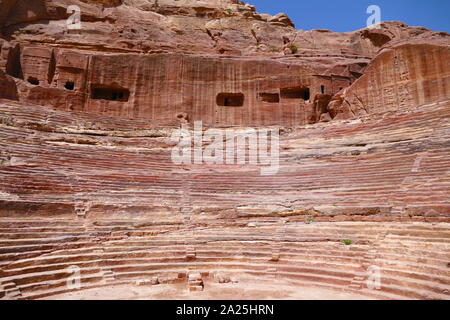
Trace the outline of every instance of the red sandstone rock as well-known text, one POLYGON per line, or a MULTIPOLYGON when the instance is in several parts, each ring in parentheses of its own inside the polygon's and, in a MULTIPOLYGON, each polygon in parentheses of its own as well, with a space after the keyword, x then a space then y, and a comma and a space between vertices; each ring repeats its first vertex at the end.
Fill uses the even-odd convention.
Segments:
POLYGON ((313 102, 318 94, 334 94, 347 87, 363 74, 365 66, 381 47, 416 39, 428 39, 439 45, 448 43, 448 35, 391 22, 382 24, 380 29, 366 29, 350 33, 338 34, 327 30, 295 31, 286 15, 280 14, 274 17, 259 16, 253 7, 233 1, 198 2, 180 1, 158 1, 148 4, 137 1, 89 1, 79 5, 82 13, 82 30, 67 30, 65 23, 68 15, 65 9, 75 2, 66 0, 55 2, 34 1, 23 6, 14 6, 12 1, 2 3, 4 11, 8 13, 3 22, 2 32, 10 43, 3 42, 2 56, 5 73, 18 79, 18 97, 22 102, 44 105, 63 110, 81 111, 120 117, 151 120, 155 125, 174 125, 178 123, 176 114, 185 114, 192 121, 201 120, 208 125, 294 125, 318 122, 322 113, 313 102), (242 108, 225 108, 215 103, 218 94, 244 94, 242 108), (279 56, 275 61, 257 57, 280 55, 285 43, 298 48, 299 59, 279 56), (141 53, 165 52, 196 53, 195 56, 175 55, 137 55, 141 53), (253 58, 236 57, 225 59, 215 56, 204 56, 205 53, 243 55, 253 58), (145 87, 149 79, 158 79, 159 84, 145 87), (298 91, 288 97, 282 91, 287 89, 298 91), (108 101, 118 96, 123 97, 115 101, 108 101), (44 44, 50 42, 54 43, 51 47, 44 44), (47 19, 50 23, 40 24, 47 19))
POLYGON ((329 106, 330 112, 333 116, 339 115, 339 119, 359 117, 365 115, 397 111, 409 111, 416 107, 441 101, 448 101, 450 94, 449 90, 450 84, 450 69, 447 61, 450 61, 450 47, 427 44, 405 44, 391 49, 385 49, 372 61, 362 77, 338 95, 329 106))
POLYGON ((18 100, 18 94, 16 84, 12 78, 8 76, 2 71, 0 71, 0 98, 3 98, 11 100, 18 100))
POLYGON ((0 285, 0 298, 31 299, 66 294, 67 265, 79 265, 87 284, 97 288, 105 273, 112 282, 171 285, 187 281, 189 291, 202 291, 209 272, 239 275, 239 282, 232 276, 219 277, 217 282, 238 284, 241 292, 251 275, 253 289, 289 281, 288 292, 298 290, 303 285, 325 287, 337 293, 347 289, 359 297, 391 299, 448 299, 448 245, 450 216, 449 161, 449 34, 393 22, 382 23, 380 28, 341 33, 325 30, 297 31, 286 14, 273 16, 257 13, 254 7, 237 1, 113 0, 52 1, 10 0, 0 2, 0 285), (214 127, 280 126, 280 169, 277 175, 266 177, 254 166, 222 165, 175 165, 171 159, 171 129, 197 120, 214 127), (364 283, 368 266, 379 265, 383 270, 381 291, 367 290, 364 283), (82 30, 67 30, 67 7, 73 3, 81 7, 82 30), (351 240, 352 246, 344 246, 343 240, 351 240))

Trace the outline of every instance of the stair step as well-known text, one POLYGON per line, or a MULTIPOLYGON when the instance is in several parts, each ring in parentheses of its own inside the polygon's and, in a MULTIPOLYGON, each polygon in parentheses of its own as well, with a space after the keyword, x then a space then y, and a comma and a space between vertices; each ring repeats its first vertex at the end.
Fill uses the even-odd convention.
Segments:
POLYGON ((195 285, 193 286, 189 286, 189 291, 192 292, 196 292, 203 291, 204 289, 204 287, 199 285, 195 285))
POLYGON ((22 295, 20 290, 14 282, 8 282, 4 284, 3 283, 3 288, 6 297, 13 298, 21 297, 22 295))
POLYGON ((6 291, 6 289, 15 288, 16 286, 16 284, 12 282, 8 282, 8 283, 3 284, 3 287, 6 291))
POLYGON ((102 276, 103 280, 107 282, 111 282, 115 281, 115 273, 113 271, 109 270, 103 270, 102 272, 102 276))

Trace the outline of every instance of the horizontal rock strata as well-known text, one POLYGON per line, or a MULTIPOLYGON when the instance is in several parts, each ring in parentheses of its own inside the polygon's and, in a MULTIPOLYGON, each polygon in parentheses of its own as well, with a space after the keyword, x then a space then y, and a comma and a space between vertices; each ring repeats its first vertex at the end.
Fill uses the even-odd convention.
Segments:
POLYGON ((0 2, 0 299, 56 299, 91 290, 140 288, 160 297, 205 297, 215 288, 212 298, 230 297, 220 287, 246 292, 252 288, 249 298, 274 297, 261 289, 278 286, 299 292, 307 287, 346 297, 377 299, 450 299, 450 202, 450 101, 449 34, 393 22, 382 22, 379 27, 338 34, 325 29, 298 31, 286 14, 269 15, 258 13, 255 7, 235 0, 194 1, 190 0, 63 0, 53 1, 9 0, 0 2), (275 175, 261 175, 261 164, 177 163, 172 159, 173 135, 181 125, 192 135, 195 122, 201 120, 204 128, 224 129, 243 135, 256 129, 271 129, 280 134, 279 167, 275 175), (71 4, 80 7, 81 29, 67 28, 71 4))

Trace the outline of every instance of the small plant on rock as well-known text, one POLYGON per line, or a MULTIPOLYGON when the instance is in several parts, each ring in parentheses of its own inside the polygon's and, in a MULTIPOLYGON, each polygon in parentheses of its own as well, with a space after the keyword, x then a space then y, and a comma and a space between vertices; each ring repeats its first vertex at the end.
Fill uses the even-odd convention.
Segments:
POLYGON ((315 220, 315 219, 311 217, 310 217, 308 218, 307 218, 305 222, 306 224, 310 224, 316 221, 315 220))
POLYGON ((352 244, 352 241, 348 239, 344 240, 343 239, 343 243, 348 246, 352 244))
POLYGON ((296 45, 292 45, 289 47, 292 53, 295 54, 298 52, 298 47, 296 45))

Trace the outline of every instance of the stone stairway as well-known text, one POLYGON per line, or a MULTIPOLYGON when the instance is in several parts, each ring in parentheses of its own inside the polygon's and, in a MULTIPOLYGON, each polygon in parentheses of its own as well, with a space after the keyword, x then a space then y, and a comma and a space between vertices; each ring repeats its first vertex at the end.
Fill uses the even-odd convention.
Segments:
POLYGON ((3 283, 2 286, 1 286, 4 292, 5 297, 8 299, 18 299, 22 297, 21 291, 20 290, 16 285, 14 282, 5 282, 7 283, 3 283))
POLYGON ((378 233, 376 237, 373 241, 371 245, 363 256, 363 259, 361 265, 361 269, 364 271, 362 275, 356 275, 352 280, 349 287, 353 289, 361 289, 365 287, 371 289, 375 289, 379 290, 381 288, 377 287, 381 284, 376 283, 375 285, 369 283, 370 279, 370 272, 373 271, 380 272, 380 268, 377 266, 377 262, 376 260, 379 254, 378 248, 382 245, 386 237, 389 232, 389 227, 387 227, 382 229, 382 231, 378 233))
POLYGON ((102 272, 102 277, 104 282, 106 282, 111 283, 115 281, 115 276, 113 271, 107 269, 103 269, 102 272))
POLYGON ((186 258, 188 261, 195 260, 196 256, 195 241, 195 224, 192 219, 194 212, 190 195, 191 189, 190 175, 188 175, 187 179, 184 180, 182 186, 182 191, 180 203, 181 208, 180 209, 183 220, 183 225, 186 231, 186 234, 184 240, 185 250, 186 254, 186 258))
POLYGON ((275 262, 279 262, 280 258, 283 248, 286 231, 285 228, 285 223, 287 223, 283 220, 278 223, 278 225, 275 231, 273 242, 272 255, 270 261, 275 262))
POLYGON ((204 285, 202 277, 200 273, 190 273, 189 272, 187 282, 188 280, 188 289, 190 292, 199 291, 203 291, 204 289, 204 285))
POLYGON ((75 203, 75 213, 77 218, 80 219, 85 219, 88 211, 89 210, 88 205, 86 202, 79 201, 75 203))

